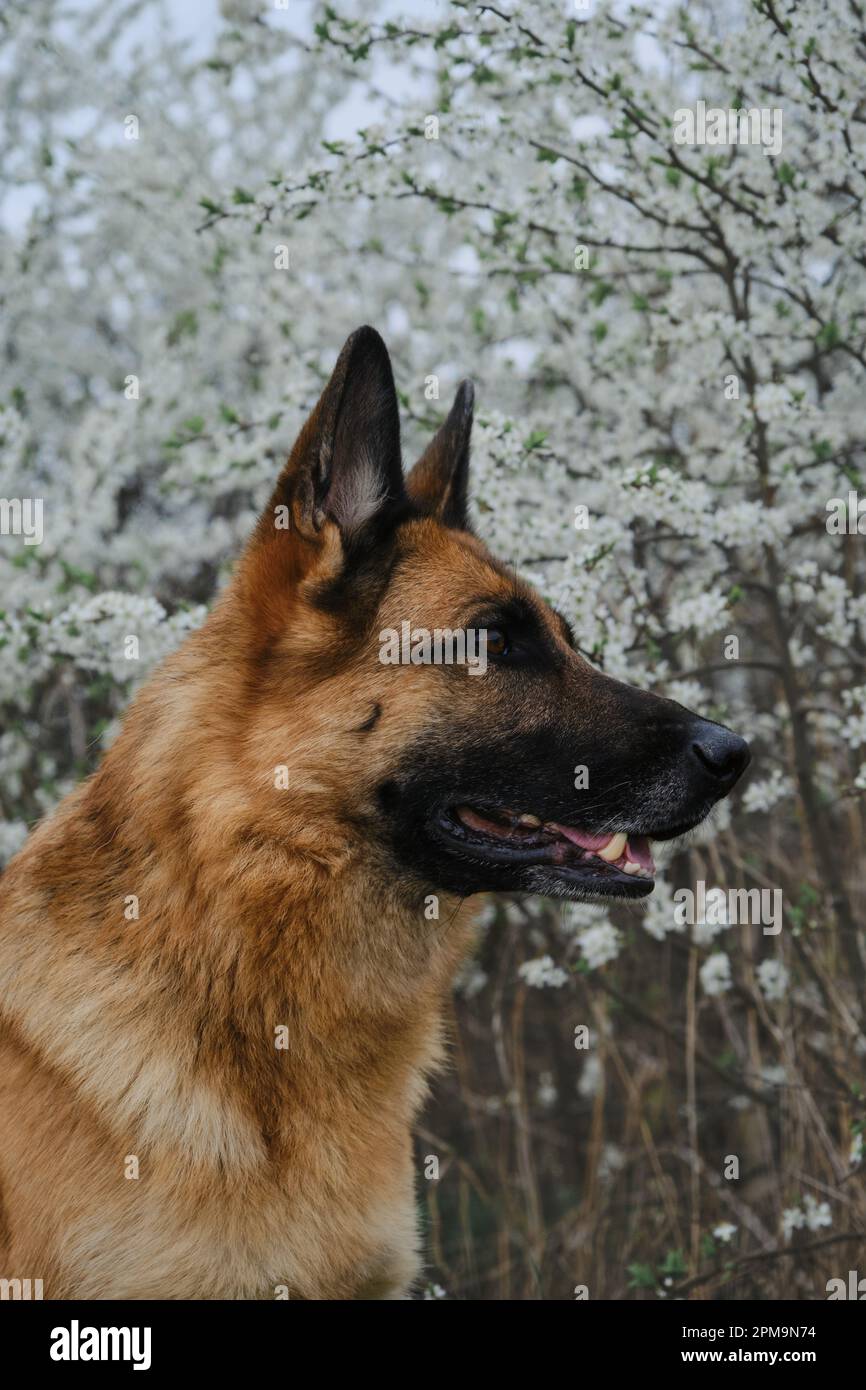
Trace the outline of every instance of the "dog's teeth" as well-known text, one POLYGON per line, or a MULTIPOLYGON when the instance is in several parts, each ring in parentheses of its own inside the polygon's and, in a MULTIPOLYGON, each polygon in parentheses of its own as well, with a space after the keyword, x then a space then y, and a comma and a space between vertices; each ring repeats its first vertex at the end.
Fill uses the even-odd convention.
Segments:
POLYGON ((627 836, 622 833, 618 833, 613 836, 606 846, 595 851, 598 857, 606 862, 610 863, 621 857, 626 847, 627 841, 627 836))
POLYGON ((630 875, 640 875, 642 871, 640 865, 628 860, 622 867, 624 872, 630 875))
POLYGON ((542 823, 540 819, 536 816, 528 813, 520 814, 517 823, 522 826, 530 828, 540 828, 542 823))

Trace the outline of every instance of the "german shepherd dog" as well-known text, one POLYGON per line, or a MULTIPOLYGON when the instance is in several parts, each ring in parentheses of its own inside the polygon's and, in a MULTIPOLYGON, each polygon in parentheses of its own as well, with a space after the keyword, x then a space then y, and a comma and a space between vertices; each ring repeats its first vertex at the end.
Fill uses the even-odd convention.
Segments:
POLYGON ((141 689, 101 766, 38 828, 0 879, 0 1277, 42 1279, 46 1299, 332 1299, 410 1296, 420 1271, 410 1132, 431 1072, 443 1060, 443 1013, 452 976, 474 937, 465 898, 492 889, 564 899, 641 897, 653 889, 650 839, 668 840, 696 826, 737 781, 750 756, 744 740, 672 702, 602 675, 577 652, 567 623, 472 534, 466 513, 473 390, 463 382, 447 419, 407 477, 402 472, 397 398, 387 349, 368 326, 350 336, 229 584, 207 620, 141 689), (477 679, 466 664, 385 664, 379 635, 408 621, 414 628, 486 631, 488 669, 477 679), (576 790, 575 765, 588 768, 588 788, 576 790))

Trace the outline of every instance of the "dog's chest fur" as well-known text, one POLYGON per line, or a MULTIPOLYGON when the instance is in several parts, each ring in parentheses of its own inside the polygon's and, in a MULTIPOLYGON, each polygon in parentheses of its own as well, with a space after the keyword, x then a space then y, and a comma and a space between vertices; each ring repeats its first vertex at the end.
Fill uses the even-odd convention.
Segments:
POLYGON ((448 909, 434 922, 389 900, 347 860, 341 871, 310 862, 262 864, 262 845, 198 859, 179 812, 171 852, 147 853, 148 823, 108 827, 103 774, 77 791, 37 833, 2 881, 0 962, 5 1012, 0 1041, 0 1163, 5 1234, 0 1239, 7 1274, 44 1278, 45 1297, 153 1298, 400 1297, 419 1274, 410 1127, 441 1054, 441 1013, 449 980, 468 943, 470 929, 448 909), (126 921, 123 905, 134 892, 139 916, 126 921))

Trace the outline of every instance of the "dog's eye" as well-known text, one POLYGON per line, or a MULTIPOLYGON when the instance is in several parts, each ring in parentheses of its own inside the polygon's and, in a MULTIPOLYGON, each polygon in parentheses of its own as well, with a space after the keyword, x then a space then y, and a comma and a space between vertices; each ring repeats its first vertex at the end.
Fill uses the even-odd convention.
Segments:
POLYGON ((487 654, 496 657, 500 657, 506 655, 510 649, 511 644, 507 634, 502 628, 487 628, 486 645, 487 654))

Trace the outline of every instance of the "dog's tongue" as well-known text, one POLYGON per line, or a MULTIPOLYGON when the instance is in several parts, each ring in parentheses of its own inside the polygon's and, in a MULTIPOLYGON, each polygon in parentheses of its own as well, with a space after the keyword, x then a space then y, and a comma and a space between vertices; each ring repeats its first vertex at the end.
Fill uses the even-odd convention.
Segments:
POLYGON ((600 835, 596 835, 554 822, 555 829, 561 834, 575 844, 590 851, 595 851, 605 847, 613 837, 611 833, 600 835))
MULTIPOLYGON (((557 831, 574 844, 596 854, 607 847, 615 837, 612 833, 598 835, 554 822, 553 826, 557 831)), ((621 852, 626 859, 653 873, 655 868, 647 837, 639 835, 628 837, 621 852)))
POLYGON ((629 837, 627 844, 626 855, 630 861, 638 864, 651 873, 655 873, 655 866, 650 847, 649 840, 644 836, 638 835, 629 837))

